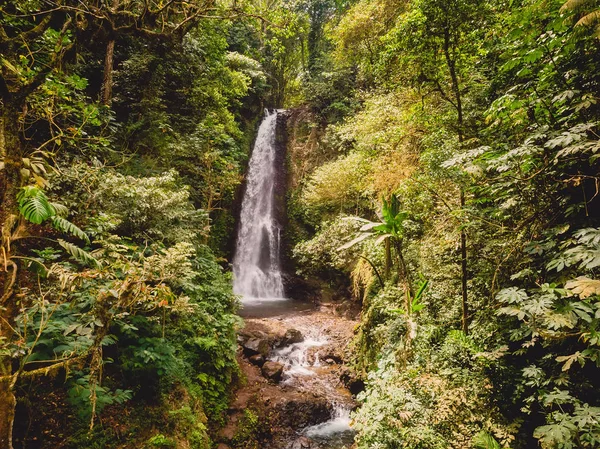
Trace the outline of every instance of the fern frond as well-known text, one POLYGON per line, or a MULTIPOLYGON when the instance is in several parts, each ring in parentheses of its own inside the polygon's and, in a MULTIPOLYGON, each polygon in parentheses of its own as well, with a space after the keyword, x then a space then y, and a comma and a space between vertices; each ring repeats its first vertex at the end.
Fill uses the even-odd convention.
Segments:
POLYGON ((600 9, 593 11, 585 15, 577 22, 575 26, 592 26, 598 24, 599 21, 600 23, 600 9))
POLYGON ((564 12, 568 10, 574 10, 586 5, 588 3, 592 3, 588 0, 567 0, 562 6, 560 9, 561 12, 564 12))
POLYGON ((476 435, 473 441, 475 449, 501 449, 500 445, 495 438, 485 431, 481 431, 480 433, 476 435))
POLYGON ((51 217, 52 223, 55 229, 75 236, 83 240, 90 245, 90 240, 86 233, 74 224, 66 219, 62 217, 56 215, 51 217))
POLYGON ((36 186, 26 186, 21 189, 17 195, 17 199, 20 213, 29 221, 35 224, 40 224, 54 215, 56 211, 49 201, 44 192, 36 186))
POLYGON ((53 202, 49 202, 55 210, 56 215, 61 217, 65 217, 65 219, 68 215, 68 208, 62 204, 53 202))
POLYGON ((74 258, 78 261, 84 264, 94 266, 100 268, 101 265, 99 261, 86 251, 71 243, 61 239, 58 239, 58 243, 74 258))

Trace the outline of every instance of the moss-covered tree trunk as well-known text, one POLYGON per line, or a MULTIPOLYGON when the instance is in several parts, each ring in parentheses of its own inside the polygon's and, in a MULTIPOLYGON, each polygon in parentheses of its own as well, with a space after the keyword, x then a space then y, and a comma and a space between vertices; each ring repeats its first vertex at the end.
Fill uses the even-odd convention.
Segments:
MULTIPOLYGON (((20 184, 20 172, 22 165, 21 143, 19 136, 19 116, 18 111, 9 105, 5 105, 0 120, 0 154, 4 162, 4 166, 0 173, 0 220, 2 227, 1 261, 0 270, 2 290, 0 298, 0 344, 4 345, 12 340, 14 336, 12 330, 18 310, 14 296, 18 272, 18 264, 10 258, 12 253, 11 238, 18 212, 16 202, 16 194, 20 184)), ((16 401, 14 393, 15 380, 12 370, 12 361, 10 355, 5 353, 0 353, 0 449, 12 448, 12 433, 16 401)))
POLYGON ((105 105, 110 105, 112 98, 113 76, 114 53, 115 40, 112 36, 106 47, 103 76, 102 89, 102 103, 105 105))

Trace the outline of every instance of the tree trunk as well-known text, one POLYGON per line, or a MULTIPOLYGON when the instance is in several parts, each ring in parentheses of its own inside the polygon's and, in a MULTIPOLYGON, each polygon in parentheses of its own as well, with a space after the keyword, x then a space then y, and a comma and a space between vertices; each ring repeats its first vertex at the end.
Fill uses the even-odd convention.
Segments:
MULTIPOLYGON (((469 310, 467 292, 467 251, 466 234, 463 228, 461 230, 461 279, 462 301, 462 317, 461 321, 462 329, 465 334, 468 334, 469 316, 469 310)), ((465 198, 464 191, 461 187, 460 197, 461 203, 461 207, 465 207, 465 198)))
POLYGON ((12 432, 15 413, 16 401, 13 389, 12 381, 12 377, 5 377, 3 373, 11 370, 10 358, 4 356, 0 362, 0 376, 4 377, 0 382, 0 449, 13 449, 12 442, 12 432))
POLYGON ((112 38, 108 42, 106 48, 104 66, 104 70, 102 88, 102 103, 105 105, 109 105, 112 99, 113 75, 114 54, 115 40, 116 39, 112 38))
POLYGON ((395 240, 395 246, 398 258, 398 270, 399 280, 402 280, 404 284, 406 297, 406 301, 407 315, 410 315, 411 311, 411 303, 414 293, 412 287, 411 279, 409 273, 402 251, 402 240, 395 240))
MULTIPOLYGON (((0 265, 0 275, 2 279, 2 292, 0 298, 0 340, 5 344, 13 340, 14 336, 12 328, 19 309, 14 300, 14 288, 16 284, 18 266, 11 258, 11 249, 10 244, 12 228, 15 221, 14 217, 17 213, 16 194, 20 184, 22 162, 21 145, 19 134, 19 113, 8 104, 0 117, 0 153, 3 157, 4 163, 4 168, 0 173, 0 223, 2 223, 2 257, 0 265)), ((0 449, 12 449, 12 432, 15 413, 16 399, 14 393, 15 378, 12 371, 12 360, 10 355, 0 355, 0 449)))
MULTIPOLYGON (((458 77, 456 71, 456 62, 452 57, 450 51, 450 41, 449 30, 446 30, 444 37, 444 53, 449 72, 452 82, 452 88, 456 102, 455 107, 457 111, 457 131, 459 143, 462 144, 464 140, 464 126, 462 102, 460 87, 458 77)), ((463 226, 460 233, 461 260, 460 264, 461 268, 461 287, 462 307, 461 328, 464 333, 468 335, 469 315, 468 297, 467 286, 467 252, 466 233, 463 226)), ((464 190, 461 185, 460 192, 460 203, 462 209, 465 205, 465 195, 464 190)))

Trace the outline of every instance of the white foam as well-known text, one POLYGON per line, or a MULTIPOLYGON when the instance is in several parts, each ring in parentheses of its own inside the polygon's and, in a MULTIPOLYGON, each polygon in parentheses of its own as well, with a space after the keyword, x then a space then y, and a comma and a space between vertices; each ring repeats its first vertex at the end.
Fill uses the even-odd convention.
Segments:
POLYGON ((350 412, 348 409, 341 406, 336 406, 334 413, 334 417, 328 421, 306 428, 303 433, 309 438, 318 439, 326 439, 332 436, 343 433, 352 431, 350 424, 350 412))

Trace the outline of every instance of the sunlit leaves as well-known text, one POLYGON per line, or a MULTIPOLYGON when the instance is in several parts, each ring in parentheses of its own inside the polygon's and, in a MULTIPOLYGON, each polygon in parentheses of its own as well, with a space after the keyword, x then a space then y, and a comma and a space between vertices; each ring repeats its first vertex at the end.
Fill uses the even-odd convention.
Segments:
POLYGON ((526 291, 517 287, 511 287, 500 290, 496 297, 499 301, 510 304, 522 304, 524 300, 528 299, 528 295, 526 291))
POLYGON ((572 434, 574 434, 577 429, 575 425, 569 422, 561 423, 537 427, 534 433, 534 437, 538 438, 543 448, 551 448, 560 447, 566 449, 570 449, 575 447, 572 440, 572 434))
POLYGON ((585 276, 580 276, 575 279, 570 281, 565 284, 565 288, 572 291, 574 295, 578 295, 581 299, 585 299, 593 295, 600 295, 600 280, 591 279, 585 276))
MULTIPOLYGON (((585 359, 578 350, 577 352, 571 355, 565 356, 560 356, 556 357, 556 361, 563 364, 562 371, 568 371, 573 363, 576 361, 581 365, 585 364, 585 359)), ((545 402, 549 402, 548 395, 545 399, 545 402)), ((570 395, 567 399, 574 399, 570 395)), ((557 401, 552 401, 555 402, 557 401)))

